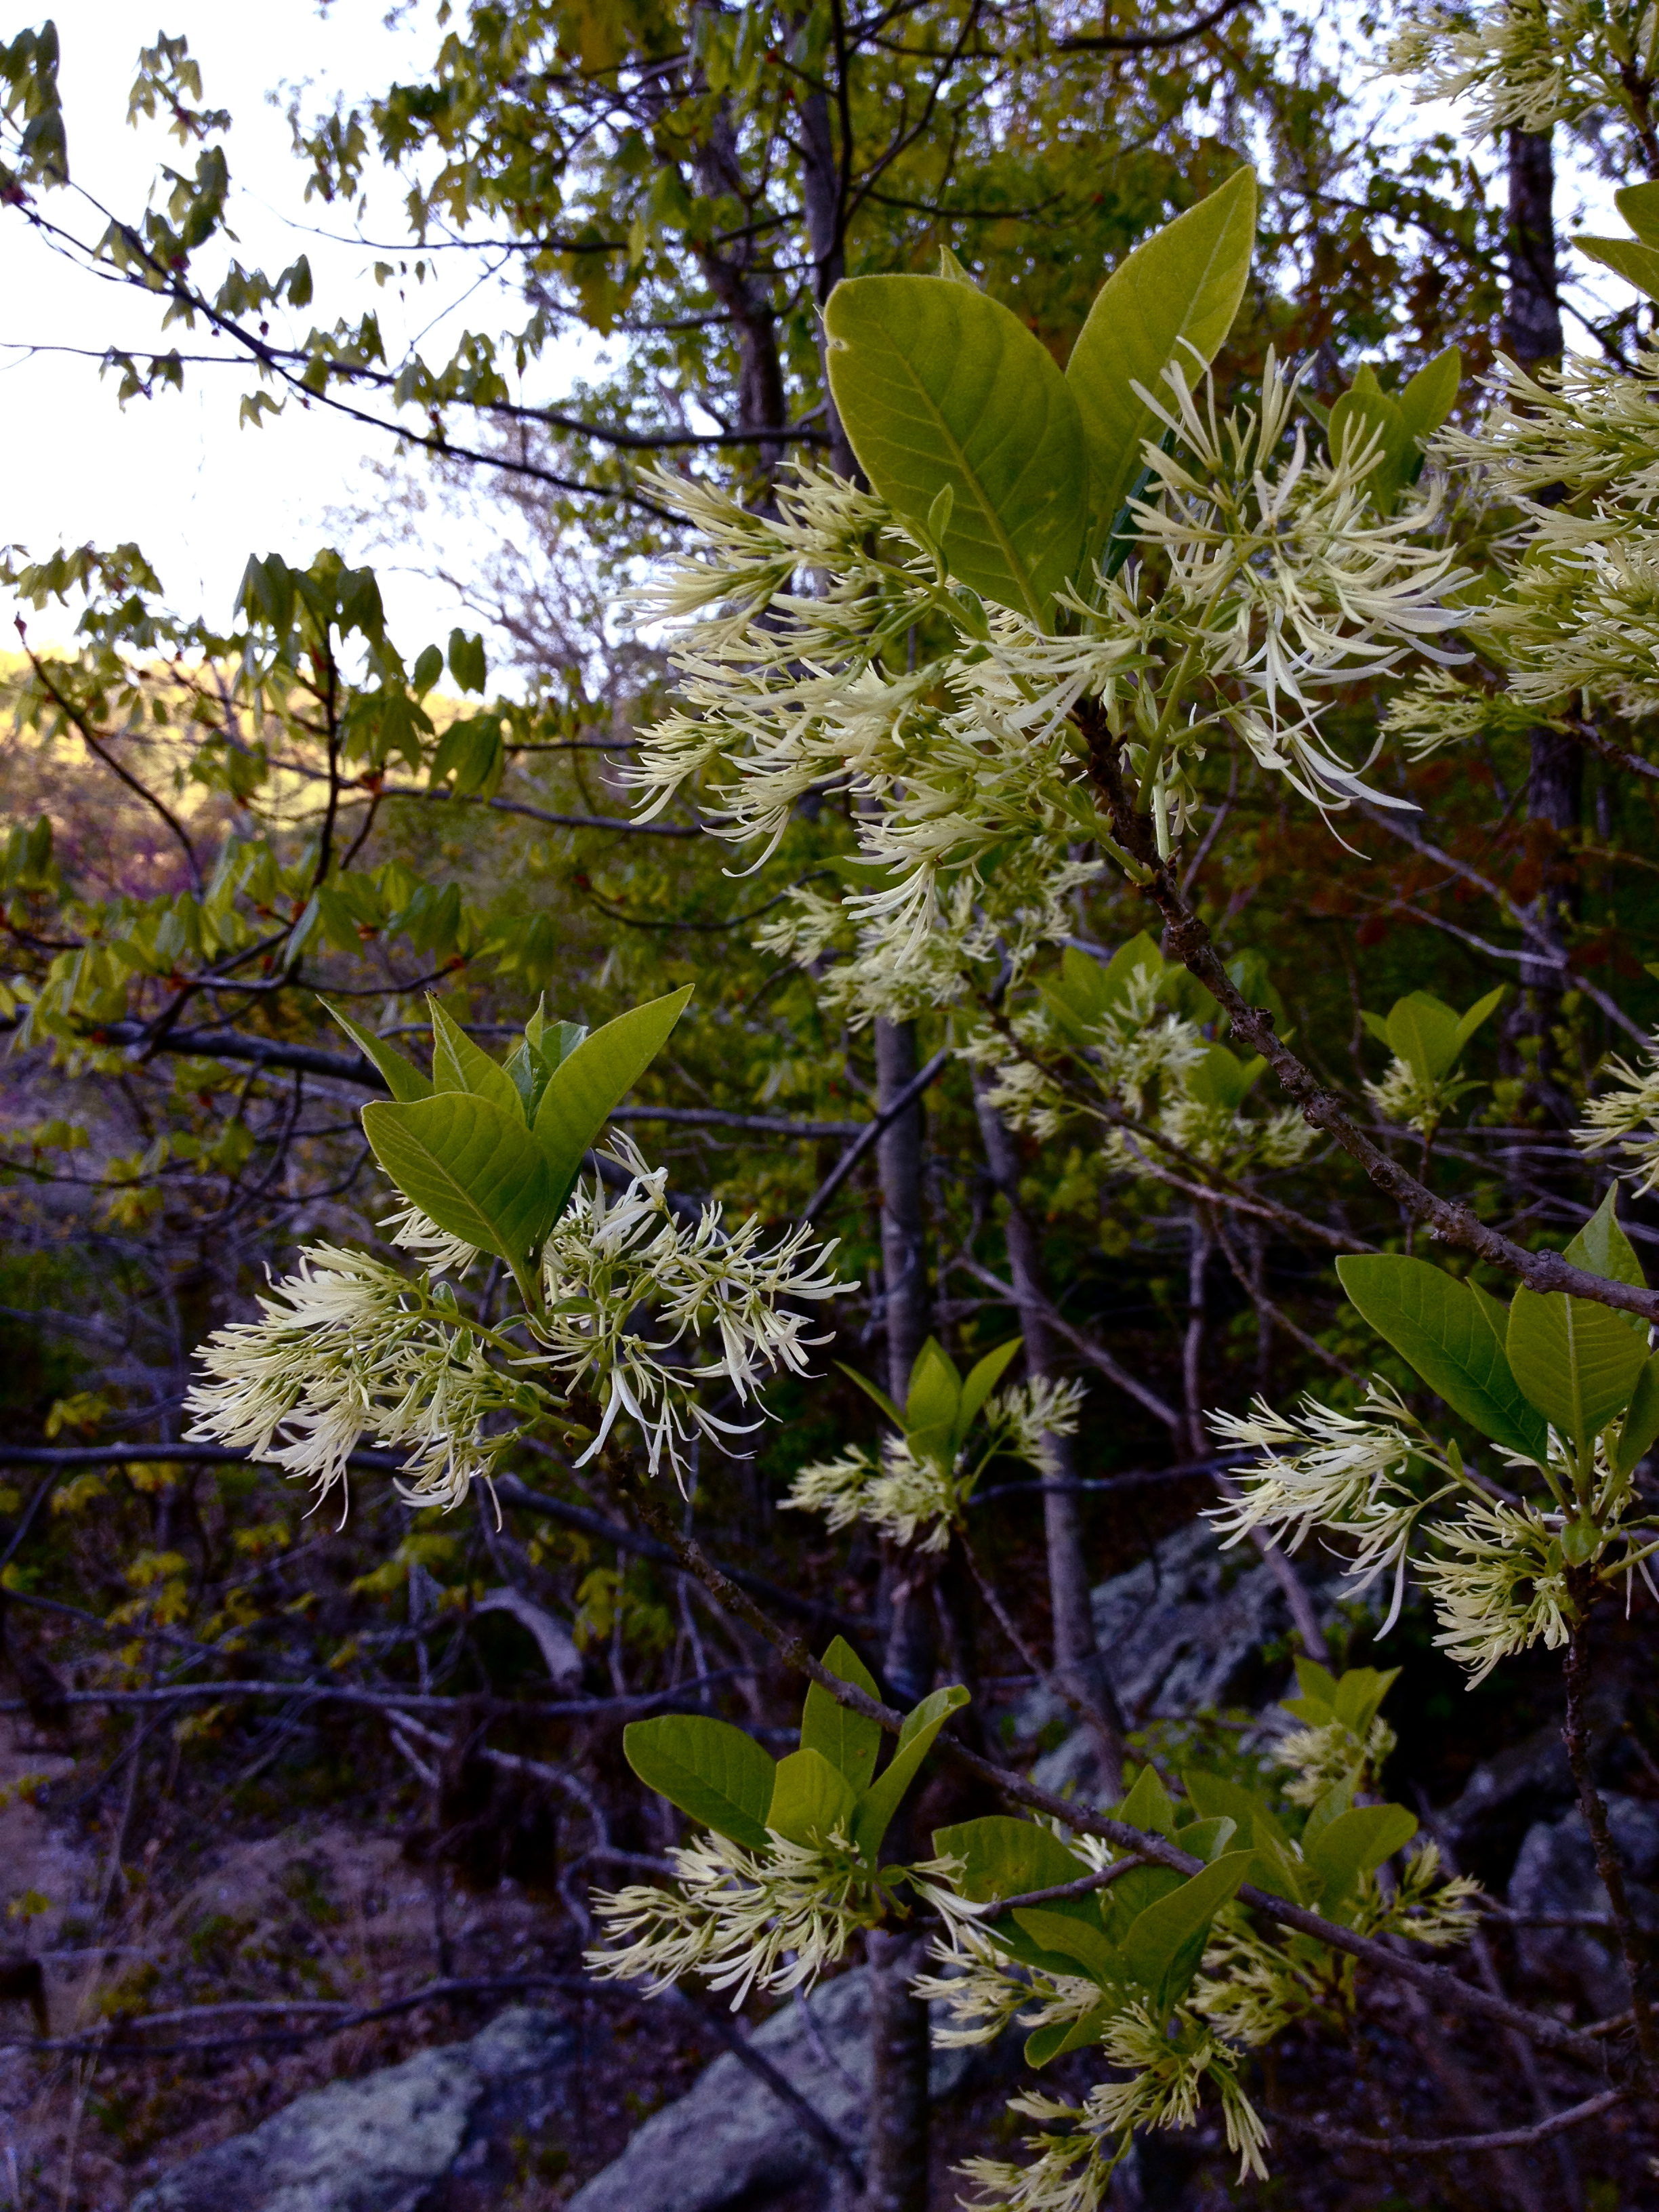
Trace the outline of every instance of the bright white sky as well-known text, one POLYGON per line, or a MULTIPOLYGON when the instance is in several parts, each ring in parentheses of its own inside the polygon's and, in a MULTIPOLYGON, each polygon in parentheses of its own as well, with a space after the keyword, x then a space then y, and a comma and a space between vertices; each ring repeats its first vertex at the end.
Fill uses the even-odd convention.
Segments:
MULTIPOLYGON (((321 408, 239 430, 237 404, 250 380, 240 368, 191 371, 185 392, 117 408, 113 382, 100 379, 98 356, 112 342, 141 354, 193 343, 187 332, 163 337, 159 314, 140 294, 101 283, 48 250, 21 221, 0 210, 0 395, 6 457, 0 538, 41 556, 63 544, 138 541, 156 567, 175 608, 225 622, 248 554, 277 551, 298 564, 330 538, 329 511, 377 499, 365 454, 389 457, 391 444, 321 408), (87 349, 92 358, 28 349, 43 344, 87 349)), ((419 72, 435 50, 432 0, 162 0, 167 32, 185 34, 203 68, 204 102, 231 110, 232 221, 242 259, 274 273, 305 250, 316 274, 316 301, 296 328, 361 306, 378 251, 354 235, 351 211, 306 204, 284 114, 288 88, 309 84, 307 112, 419 72)), ((130 0, 33 0, 41 14, 9 9, 10 28, 52 11, 60 33, 71 172, 75 183, 106 207, 134 216, 159 162, 194 166, 158 124, 129 130, 125 115, 137 52, 157 18, 130 0)), ((439 286, 376 295, 390 359, 417 338, 438 359, 461 328, 510 325, 516 303, 477 290, 473 256, 441 256, 439 286)), ((409 653, 461 617, 450 593, 417 572, 418 550, 404 566, 376 555, 397 641, 409 653)), ((102 230, 102 216, 74 193, 47 195, 45 211, 85 237, 102 230)), ((402 236, 395 187, 382 184, 365 219, 364 236, 384 241, 402 236)), ((538 373, 538 392, 552 397, 592 350, 572 347, 538 373)), ((446 517, 444 553, 452 569, 466 567, 465 524, 446 517)), ((66 639, 74 617, 30 616, 31 635, 45 643, 66 639)), ((1564 228, 1580 212, 1579 181, 1560 192, 1564 228)), ((471 524, 481 556, 499 518, 471 524)), ((0 651, 11 642, 11 609, 0 601, 0 651)))
MULTIPOLYGON (((246 557, 272 550, 303 564, 329 537, 327 510, 376 496, 364 454, 390 458, 392 443, 318 407, 239 430, 238 402, 252 380, 240 368, 190 370, 185 390, 117 407, 115 379, 100 376, 101 349, 208 351, 202 334, 161 333, 161 315, 141 294, 101 283, 52 252, 15 216, 0 210, 0 397, 6 456, 0 537, 39 556, 64 544, 138 542, 156 568, 174 607, 226 622, 246 557), (88 349, 92 359, 27 350, 31 343, 88 349)), ((389 27, 386 0, 334 0, 325 14, 312 0, 162 0, 163 27, 186 35, 203 70, 204 104, 230 110, 231 222, 243 261, 274 274, 305 251, 317 278, 313 309, 293 317, 296 331, 367 302, 374 250, 355 240, 352 211, 302 201, 303 174, 290 149, 284 88, 310 82, 307 112, 417 73, 436 48, 429 0, 407 0, 389 27)), ((134 216, 159 164, 195 167, 159 124, 127 127, 125 112, 139 47, 154 37, 157 14, 129 0, 36 0, 40 13, 8 9, 13 28, 51 13, 58 26, 72 180, 106 208, 134 216)), ((461 328, 507 326, 516 312, 511 300, 464 291, 477 279, 470 255, 440 257, 456 273, 448 290, 411 288, 405 304, 391 287, 374 296, 392 361, 416 337, 440 359, 461 328)), ((377 557, 395 637, 408 653, 446 635, 461 612, 438 585, 377 557)), ((45 195, 42 212, 79 235, 96 237, 103 220, 78 192, 45 195)), ((385 240, 402 236, 395 191, 382 188, 363 223, 366 235, 385 240)), ((29 614, 31 637, 47 643, 66 637, 74 619, 29 614)), ((0 605, 0 651, 11 643, 12 607, 0 605)), ((458 562, 453 526, 446 521, 446 557, 458 562)))

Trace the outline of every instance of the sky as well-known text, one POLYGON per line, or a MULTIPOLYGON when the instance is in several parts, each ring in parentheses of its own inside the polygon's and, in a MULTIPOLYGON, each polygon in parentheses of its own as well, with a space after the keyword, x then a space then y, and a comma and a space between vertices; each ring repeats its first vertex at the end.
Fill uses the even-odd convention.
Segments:
MULTIPOLYGON (((301 565, 325 542, 362 557, 368 540, 347 541, 337 512, 376 503, 381 493, 369 461, 390 458, 391 442, 320 408, 290 413, 256 431, 238 428, 238 404, 250 380, 240 368, 191 371, 184 391, 118 406, 113 380, 100 379, 98 360, 112 342, 143 354, 174 343, 143 295, 104 283, 47 248, 23 222, 0 209, 0 417, 6 432, 0 538, 39 556, 66 544, 138 542, 159 572, 172 605, 223 623, 249 554, 275 551, 301 565)), ((381 179, 355 236, 353 212, 303 202, 303 173, 291 150, 285 109, 296 88, 307 113, 420 71, 436 47, 433 0, 335 0, 325 9, 311 0, 163 0, 167 31, 186 35, 203 68, 205 103, 230 109, 231 221, 242 260, 276 272, 304 250, 317 276, 314 308, 294 319, 296 340, 311 321, 362 309, 380 241, 403 235, 396 183, 381 179)), ((137 53, 157 18, 132 0, 35 0, 58 24, 72 179, 79 192, 46 195, 45 211, 83 237, 98 235, 105 209, 135 216, 158 165, 181 156, 160 124, 128 129, 125 114, 137 53)), ((374 295, 392 360, 416 339, 437 360, 462 328, 510 326, 516 303, 477 281, 472 256, 441 256, 438 286, 374 295)), ((418 549, 405 557, 375 550, 393 635, 408 655, 464 617, 451 592, 420 572, 418 549)), ((471 532, 480 563, 501 517, 444 518, 444 556, 452 571, 467 569, 471 532)), ((574 346, 544 360, 537 396, 550 397, 593 356, 574 346)), ((1585 201, 1606 202, 1607 187, 1564 177, 1558 212, 1570 226, 1585 201)), ((73 628, 74 612, 28 615, 34 641, 64 643, 73 628)), ((0 594, 0 649, 10 642, 12 610, 0 594)), ((12 10, 10 28, 41 16, 12 10)))
MULTIPOLYGON (((340 534, 329 512, 377 498, 367 455, 390 458, 391 441, 318 407, 240 430, 238 404, 252 380, 238 368, 189 371, 185 391, 117 405, 115 379, 100 377, 103 349, 205 350, 189 332, 161 333, 161 312, 139 293, 106 284, 52 251, 23 223, 0 209, 0 414, 6 448, 0 538, 39 557, 62 544, 138 543, 160 574, 169 601, 181 611, 226 623, 248 556, 276 551, 298 566, 340 534)), ((386 257, 353 236, 353 212, 303 201, 303 173, 290 149, 287 98, 297 88, 307 112, 416 73, 436 48, 430 0, 414 0, 388 22, 386 0, 165 0, 163 28, 186 35, 203 70, 204 104, 229 109, 230 222, 241 260, 274 273, 305 251, 316 275, 313 308, 293 317, 294 332, 368 303, 373 262, 386 257)), ((99 235, 106 210, 135 216, 159 164, 195 165, 160 123, 126 126, 126 106, 139 47, 154 38, 157 15, 130 0, 42 0, 39 15, 12 12, 12 28, 51 14, 59 29, 72 191, 43 196, 42 212, 83 238, 99 235)), ((452 332, 510 325, 515 304, 503 295, 465 295, 477 277, 468 256, 449 256, 438 288, 376 295, 391 359, 416 336, 441 359, 452 332)), ((461 612, 440 585, 377 556, 394 638, 410 652, 447 633, 461 612)), ((402 236, 395 189, 382 183, 362 223, 368 238, 402 236)), ((29 611, 30 638, 46 644, 66 641, 75 617, 29 611)), ((0 648, 9 643, 14 607, 0 604, 0 648)), ((446 557, 457 562, 456 525, 446 520, 446 557)))

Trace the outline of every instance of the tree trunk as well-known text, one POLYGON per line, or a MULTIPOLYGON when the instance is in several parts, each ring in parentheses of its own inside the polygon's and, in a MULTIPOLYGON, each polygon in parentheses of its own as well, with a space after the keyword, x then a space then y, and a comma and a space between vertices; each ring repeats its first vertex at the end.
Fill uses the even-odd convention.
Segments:
POLYGON ((921 1940, 911 1936, 875 1929, 866 1939, 871 1978, 872 2086, 862 2212, 927 2212, 929 2189, 928 2100, 929 2046, 927 2008, 911 1996, 908 1983, 921 1964, 921 1940))
MULTIPOLYGON (((1121 1794, 1124 1727, 1104 1660, 1097 1649, 1077 1493, 1049 1489, 1043 1495, 1054 1670, 1063 1688, 1091 1712, 1101 1790, 1114 1800, 1121 1794)), ((1020 1304, 1019 1314, 1027 1371, 1031 1379, 1056 1379, 1062 1371, 1057 1341, 1043 1312, 1035 1302, 1047 1299, 1040 1241, 1035 1224, 1019 1201, 1018 1152, 1007 1127, 988 1099, 989 1079, 977 1072, 975 1079, 975 1106, 990 1177, 1007 1208, 1004 1225, 1010 1278, 1020 1304)), ((1056 1481, 1076 1480, 1077 1462, 1072 1437, 1048 1434, 1047 1443, 1056 1481)))
POLYGON ((818 344, 830 469, 852 483, 863 480, 830 387, 826 338, 820 313, 830 294, 845 274, 844 185, 830 119, 828 94, 821 88, 808 93, 799 105, 804 212, 813 264, 814 298, 820 311, 818 344))
MULTIPOLYGON (((1575 1118, 1572 1103, 1553 1068, 1552 1033, 1559 1019, 1565 975, 1559 960, 1579 897, 1571 844, 1582 822, 1583 756, 1579 745, 1541 726, 1531 732, 1527 809, 1545 878, 1525 919, 1526 938, 1536 957, 1522 960, 1519 996, 1503 1024, 1502 1058, 1505 1074, 1527 1077, 1526 1103, 1547 1121, 1565 1127, 1575 1118)), ((1553 217, 1553 171, 1551 133, 1513 131, 1509 136, 1508 283, 1500 343, 1519 366, 1529 371, 1559 360, 1564 347, 1553 217)))
MULTIPOLYGON (((872 2075, 863 2212, 927 2212, 929 2013, 910 1993, 908 1984, 920 1962, 915 1939, 878 1930, 869 1937, 872 2075)), ((927 1336, 930 1318, 922 1194, 923 1116, 919 1099, 890 1123, 876 1143, 880 1185, 884 1320, 889 1394, 902 1406, 915 1360, 927 1336)), ((938 1560, 913 1547, 902 1551, 889 1546, 883 1564, 879 1609, 886 1626, 884 1669, 890 1693, 902 1706, 918 1702, 932 1688, 935 1662, 934 1578, 938 1560)), ((884 1111, 914 1079, 918 1066, 915 1025, 877 1023, 878 1111, 884 1111)), ((902 1814, 887 1844, 895 1859, 908 1855, 902 1814)))

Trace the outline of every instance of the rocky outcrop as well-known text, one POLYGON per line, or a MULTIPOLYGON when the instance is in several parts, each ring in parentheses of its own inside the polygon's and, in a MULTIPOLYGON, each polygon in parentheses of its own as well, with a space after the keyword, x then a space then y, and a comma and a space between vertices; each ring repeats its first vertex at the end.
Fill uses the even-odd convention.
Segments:
MULTIPOLYGON (((1606 1920, 1609 1901, 1595 1869, 1592 1842, 1583 1814, 1576 1806, 1557 1820, 1534 1825, 1521 1846, 1508 1889, 1508 1905, 1517 1913, 1547 1919, 1579 1917, 1606 1920)), ((1522 1972, 1562 1996, 1578 1998, 1599 2018, 1627 2008, 1631 2000, 1615 1934, 1610 1929, 1523 1925, 1516 1929, 1517 1955, 1522 1972)), ((1631 1911, 1650 1934, 1659 1926, 1659 1805, 1610 1792, 1605 1797, 1612 1839, 1624 1870, 1631 1911)))
POLYGON ((572 2031, 543 2011, 514 2007, 470 2040, 427 2051, 402 2064, 301 2096, 257 2128, 195 2155, 135 2199, 130 2212, 483 2212, 498 2205, 512 2179, 512 2138, 544 2125, 558 2107, 575 2039, 572 2031))
MULTIPOLYGON (((720 2212, 720 2208, 761 2203, 825 2171, 826 2152, 769 2087, 730 2053, 714 2061, 689 2093, 649 2118, 635 2131, 623 2155, 588 2182, 571 2200, 567 2212, 720 2212)), ((752 2044, 851 2147, 860 2145, 871 2081, 867 1976, 861 1967, 816 1990, 808 2000, 788 2002, 754 2033, 752 2044)), ((951 2094, 964 2081, 973 2052, 934 2049, 930 2087, 935 2099, 951 2094)))
MULTIPOLYGON (((1199 1520, 1169 1536, 1139 1565, 1097 1586, 1091 1594, 1097 1646, 1123 1711, 1134 1727, 1156 1718, 1181 1719, 1206 1706, 1259 1705, 1285 1687, 1289 1668, 1269 1668, 1262 1658, 1263 1646, 1284 1641, 1291 1626, 1283 1593, 1272 1571, 1249 1543, 1223 1550, 1209 1522, 1199 1520)), ((1036 1762, 1032 1778, 1050 1790, 1083 1784, 1091 1770, 1091 1749, 1085 1734, 1079 1729, 1036 1762)), ((1051 1692, 1041 1690, 1022 1704, 1015 1720, 1020 1733, 1030 1737, 1065 1712, 1051 1692)))

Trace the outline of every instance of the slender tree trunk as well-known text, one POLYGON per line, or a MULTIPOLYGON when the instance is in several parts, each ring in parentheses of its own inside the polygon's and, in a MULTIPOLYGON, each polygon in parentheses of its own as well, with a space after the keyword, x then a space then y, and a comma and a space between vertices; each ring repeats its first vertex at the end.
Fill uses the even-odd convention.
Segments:
MULTIPOLYGON (((1544 877, 1524 925, 1531 956, 1520 963, 1520 993, 1503 1026, 1504 1073, 1528 1077, 1528 1104, 1550 1122, 1565 1127, 1575 1118, 1573 1103, 1555 1072, 1553 1032, 1559 1018, 1564 978, 1559 961, 1580 894, 1572 845, 1582 823, 1583 754, 1577 744, 1541 726, 1530 732, 1527 811, 1544 877)), ((1559 361, 1564 349, 1553 212, 1553 167, 1551 134, 1514 131, 1509 135, 1508 283, 1501 334, 1503 349, 1527 371, 1559 361)))
MULTIPOLYGON (((820 313, 830 294, 845 274, 844 192, 841 164, 833 131, 827 94, 821 88, 808 93, 799 106, 804 210, 813 264, 814 296, 820 313)), ((835 473, 852 482, 862 481, 860 473, 830 388, 826 337, 820 319, 818 340, 830 464, 835 473)))
MULTIPOLYGON (((1043 1496, 1054 1669, 1063 1687, 1091 1713, 1101 1789, 1113 1800, 1121 1793, 1124 1728, 1104 1659, 1097 1650, 1077 1494, 1049 1488, 1043 1496)), ((1056 1379, 1062 1371, 1058 1343, 1038 1301, 1047 1299, 1040 1240, 1035 1224, 1019 1201, 1018 1150, 1004 1121, 988 1097, 989 1079, 975 1073, 975 1107, 991 1180, 1006 1204, 1005 1236, 1012 1283, 1018 1297, 1027 1371, 1032 1379, 1056 1379)), ((1078 1464, 1071 1437, 1049 1434, 1046 1440, 1056 1480, 1075 1480, 1078 1464)))
MULTIPOLYGON (((872 2071, 864 2212, 927 2212, 929 2164, 927 2087, 930 2047, 928 2008, 913 1996, 908 1984, 921 1961, 915 1939, 875 1930, 869 1940, 872 2071)), ((929 1332, 930 1311, 925 1240, 922 1110, 919 1099, 890 1123, 876 1143, 880 1187, 884 1322, 889 1394, 902 1406, 914 1363, 929 1332)), ((886 1627, 884 1668, 890 1692, 902 1706, 915 1703, 931 1689, 935 1662, 934 1559, 914 1547, 902 1552, 890 1547, 884 1559, 879 1602, 886 1627)), ((914 1024, 876 1024, 878 1111, 885 1110, 916 1075, 917 1058, 914 1024)), ((896 1858, 907 1856, 902 1829, 890 1834, 888 1848, 896 1858)))

